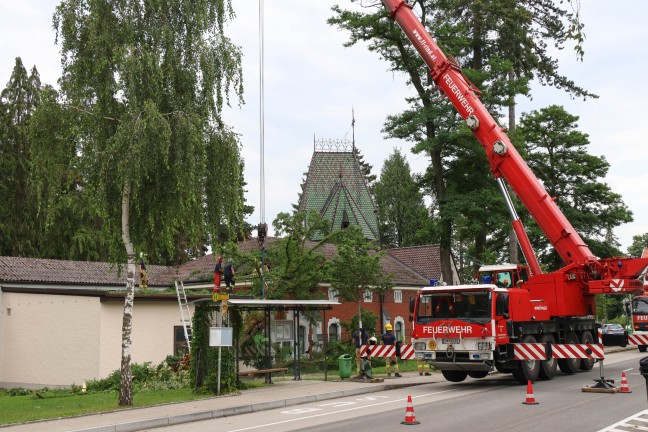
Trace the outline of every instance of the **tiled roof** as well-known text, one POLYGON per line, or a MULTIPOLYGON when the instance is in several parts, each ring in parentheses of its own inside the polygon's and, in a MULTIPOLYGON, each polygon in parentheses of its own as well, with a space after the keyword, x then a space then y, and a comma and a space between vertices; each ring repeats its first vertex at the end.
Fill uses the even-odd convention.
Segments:
POLYGON ((386 253, 418 273, 428 280, 433 279, 441 280, 441 273, 440 250, 439 245, 426 245, 422 246, 416 246, 388 249, 386 253))
MULTIPOLYGON (((428 285, 429 281, 425 276, 420 274, 389 254, 385 254, 381 260, 382 269, 384 274, 394 274, 394 281, 401 284, 428 285)), ((183 281, 196 280, 203 280, 211 277, 216 262, 215 256, 210 254, 183 265, 179 270, 178 275, 183 281)), ((320 248, 320 253, 330 259, 334 257, 336 253, 336 246, 333 244, 325 244, 320 248)), ((258 246, 256 239, 249 239, 239 244, 242 250, 247 251, 258 246)), ((276 238, 266 238, 266 248, 278 239, 276 238)), ((311 247, 315 246, 316 242, 306 242, 311 247)), ((436 261, 439 259, 437 254, 436 261)))
POLYGON ((378 239, 378 229, 376 207, 357 160, 352 152, 340 151, 314 151, 309 168, 299 206, 300 210, 315 210, 329 219, 334 229, 340 228, 344 217, 346 217, 351 225, 357 225, 361 227, 366 238, 373 240, 378 239))
MULTIPOLYGON (((10 257, 0 257, 0 282, 25 282, 35 284, 49 284, 84 286, 111 286, 120 287, 125 285, 125 271, 119 272, 117 268, 108 263, 10 257)), ((149 287, 166 287, 173 286, 175 280, 192 281, 211 280, 216 259, 211 254, 196 259, 177 268, 152 265, 148 265, 149 287)), ((424 273, 420 269, 410 266, 407 259, 403 259, 398 249, 391 249, 380 259, 384 274, 393 274, 395 284, 427 286, 429 277, 437 277, 441 273, 424 273)), ((426 267, 440 269, 438 250, 438 246, 423 246, 414 248, 400 248, 406 251, 405 256, 409 256, 412 263, 429 261, 426 267)), ((329 259, 335 257, 336 249, 335 244, 325 244, 319 251, 329 259)), ((242 250, 248 251, 258 247, 257 239, 249 239, 239 244, 242 250)), ((276 238, 266 238, 266 246, 272 245, 276 238)), ((136 283, 140 282, 136 273, 136 283)), ((308 242, 313 247, 315 242, 308 242)))
MULTIPOLYGON (((121 271, 110 263, 100 262, 72 261, 1 256, 0 261, 0 281, 22 282, 75 285, 110 285, 121 286, 125 285, 126 279, 125 267, 121 271)), ((167 286, 173 284, 172 268, 152 265, 148 266, 149 286, 167 286)), ((135 277, 138 284, 137 271, 135 277)))

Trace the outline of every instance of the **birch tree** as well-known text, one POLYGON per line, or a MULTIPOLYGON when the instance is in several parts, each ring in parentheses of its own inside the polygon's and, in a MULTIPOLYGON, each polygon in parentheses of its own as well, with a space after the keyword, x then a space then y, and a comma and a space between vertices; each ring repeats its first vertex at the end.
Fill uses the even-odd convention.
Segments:
POLYGON ((223 104, 229 104, 231 94, 242 102, 241 51, 224 34, 224 23, 234 15, 229 0, 194 2, 171 0, 144 2, 133 0, 63 0, 55 10, 54 23, 61 48, 63 73, 60 83, 66 102, 80 113, 78 146, 85 175, 85 190, 99 213, 111 262, 126 263, 126 291, 122 332, 122 351, 120 405, 132 405, 131 340, 136 252, 145 251, 150 263, 168 263, 201 254, 206 239, 218 237, 216 221, 206 226, 207 214, 219 214, 218 222, 233 228, 242 221, 243 204, 240 146, 233 132, 222 121, 220 116, 223 104), (210 186, 210 174, 223 170, 229 173, 228 181, 215 191, 210 186), (230 204, 226 213, 218 206, 222 200, 230 204))

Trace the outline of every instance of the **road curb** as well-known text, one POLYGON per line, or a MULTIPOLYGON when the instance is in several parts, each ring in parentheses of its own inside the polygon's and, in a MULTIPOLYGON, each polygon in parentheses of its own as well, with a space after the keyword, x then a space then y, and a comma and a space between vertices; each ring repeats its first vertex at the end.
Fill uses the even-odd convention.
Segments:
POLYGON ((182 414, 160 418, 148 419, 82 429, 71 430, 68 432, 133 432, 148 428, 156 428, 220 418, 249 413, 287 407, 345 397, 396 389, 425 384, 421 383, 386 384, 382 383, 377 385, 306 396, 296 397, 282 400, 263 402, 219 409, 209 410, 186 414, 182 414))

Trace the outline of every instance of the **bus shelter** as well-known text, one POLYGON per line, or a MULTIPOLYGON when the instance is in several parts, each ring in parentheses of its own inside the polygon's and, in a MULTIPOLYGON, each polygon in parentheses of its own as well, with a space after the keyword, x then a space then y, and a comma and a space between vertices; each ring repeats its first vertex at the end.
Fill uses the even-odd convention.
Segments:
MULTIPOLYGON (((242 311, 264 311, 264 333, 266 342, 264 348, 265 349, 266 369, 268 371, 272 370, 272 314, 281 311, 293 311, 293 344, 294 380, 301 380, 301 351, 302 341, 298 330, 300 321, 300 315, 307 311, 319 311, 323 314, 322 322, 326 324, 326 310, 330 310, 336 305, 341 304, 337 301, 321 300, 273 300, 241 299, 231 298, 227 301, 228 307, 242 311)), ((324 357, 325 365, 324 369, 325 381, 327 378, 327 360, 326 356, 328 335, 326 331, 322 330, 324 357)), ((236 359, 237 377, 239 372, 239 342, 237 339, 236 359)), ((266 383, 272 383, 271 373, 267 372, 265 376, 266 383)))

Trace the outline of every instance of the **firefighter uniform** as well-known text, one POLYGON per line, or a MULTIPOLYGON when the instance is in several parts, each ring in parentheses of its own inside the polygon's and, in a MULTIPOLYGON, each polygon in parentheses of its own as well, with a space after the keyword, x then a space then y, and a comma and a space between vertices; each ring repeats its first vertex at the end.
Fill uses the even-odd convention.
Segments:
MULTIPOLYGON (((392 331, 393 329, 391 324, 387 324, 385 327, 386 332, 382 336, 382 341, 383 345, 396 346, 396 338, 392 331)), ((401 374, 399 372, 399 367, 396 355, 394 352, 394 356, 386 359, 386 371, 389 377, 391 374, 391 367, 394 366, 395 377, 401 377, 401 374)))

